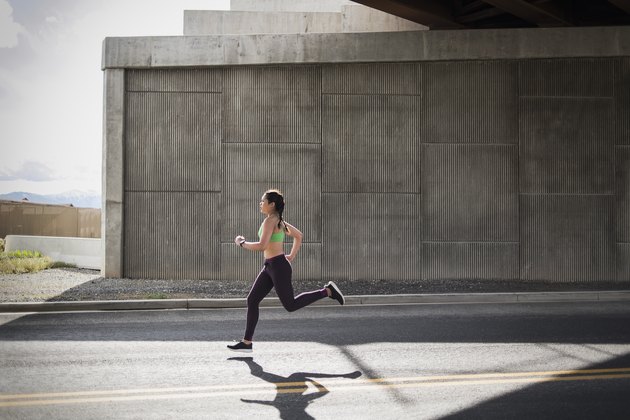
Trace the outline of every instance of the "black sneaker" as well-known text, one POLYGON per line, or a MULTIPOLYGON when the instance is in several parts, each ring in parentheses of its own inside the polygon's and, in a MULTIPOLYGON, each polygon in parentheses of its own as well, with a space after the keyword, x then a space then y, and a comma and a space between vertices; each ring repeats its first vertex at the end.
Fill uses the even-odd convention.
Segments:
POLYGON ((250 353, 253 352, 253 343, 247 344, 242 341, 239 341, 238 343, 231 345, 227 345, 228 349, 238 352, 250 353))
POLYGON ((324 286, 327 288, 331 291, 331 296, 329 297, 336 300, 342 305, 344 305, 345 301, 345 299, 343 295, 335 283, 331 281, 330 281, 324 286))

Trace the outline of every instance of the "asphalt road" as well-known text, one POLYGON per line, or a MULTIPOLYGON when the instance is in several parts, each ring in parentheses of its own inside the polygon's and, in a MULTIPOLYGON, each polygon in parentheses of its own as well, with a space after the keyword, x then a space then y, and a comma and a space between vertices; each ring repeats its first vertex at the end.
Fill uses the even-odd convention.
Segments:
POLYGON ((230 419, 241 418, 326 419, 523 418, 583 418, 630 419, 630 305, 626 302, 568 303, 312 307, 291 314, 276 308, 262 309, 252 357, 227 352, 225 345, 243 333, 245 310, 226 310, 0 314, 0 419, 230 419))

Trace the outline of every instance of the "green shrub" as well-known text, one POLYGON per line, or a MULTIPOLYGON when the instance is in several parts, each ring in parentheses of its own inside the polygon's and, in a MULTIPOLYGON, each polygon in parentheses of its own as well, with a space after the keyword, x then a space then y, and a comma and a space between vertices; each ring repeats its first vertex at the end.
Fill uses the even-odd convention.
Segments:
POLYGON ((42 255, 39 251, 23 250, 15 250, 17 251, 5 252, 0 252, 0 274, 19 274, 39 271, 52 268, 77 268, 76 264, 72 264, 58 261, 52 261, 49 257, 42 255))
POLYGON ((5 240, 2 238, 0 238, 0 253, 4 252, 5 248, 5 240))
POLYGON ((0 254, 0 273, 5 274, 19 274, 33 272, 37 272, 49 268, 53 261, 48 257, 41 256, 37 257, 10 257, 5 253, 0 254))
POLYGON ((36 251, 26 250, 15 250, 17 251, 6 252, 4 253, 7 257, 12 258, 42 258, 43 256, 40 252, 36 251))

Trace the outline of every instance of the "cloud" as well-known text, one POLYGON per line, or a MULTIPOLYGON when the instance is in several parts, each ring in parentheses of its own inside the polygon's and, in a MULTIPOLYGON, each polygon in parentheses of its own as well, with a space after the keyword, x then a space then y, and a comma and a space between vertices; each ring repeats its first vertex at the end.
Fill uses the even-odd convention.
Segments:
POLYGON ((40 162, 31 161, 27 161, 22 164, 22 166, 16 170, 0 171, 0 181, 8 181, 21 180, 39 182, 51 181, 57 179, 55 176, 54 171, 46 165, 40 162))
POLYGON ((8 2, 8 0, 0 0, 0 48, 12 48, 17 46, 18 42, 18 34, 25 32, 24 28, 13 20, 13 10, 11 6, 8 2))

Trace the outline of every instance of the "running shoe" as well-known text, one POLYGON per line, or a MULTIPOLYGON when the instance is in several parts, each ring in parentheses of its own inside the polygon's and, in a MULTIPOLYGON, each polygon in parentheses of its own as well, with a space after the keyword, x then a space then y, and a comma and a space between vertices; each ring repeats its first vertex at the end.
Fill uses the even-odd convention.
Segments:
POLYGON ((250 353, 253 352, 253 343, 249 344, 244 343, 243 341, 240 341, 235 344, 231 345, 227 345, 228 349, 238 352, 250 353))
POLYGON ((331 291, 331 296, 329 297, 336 300, 342 305, 344 305, 345 301, 345 299, 343 295, 336 284, 332 281, 330 281, 324 286, 327 288, 331 291))

